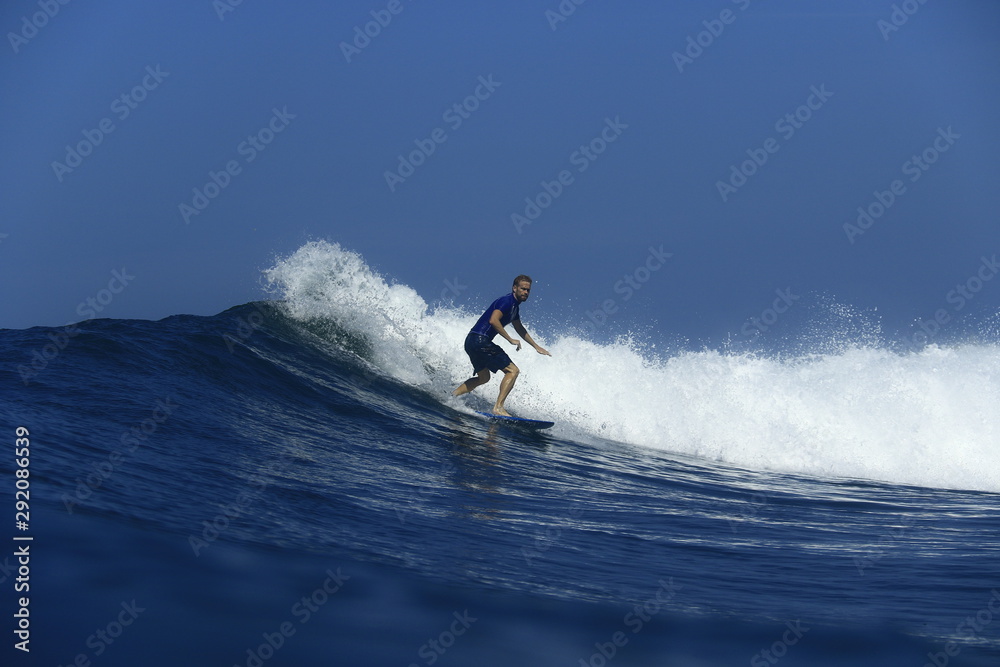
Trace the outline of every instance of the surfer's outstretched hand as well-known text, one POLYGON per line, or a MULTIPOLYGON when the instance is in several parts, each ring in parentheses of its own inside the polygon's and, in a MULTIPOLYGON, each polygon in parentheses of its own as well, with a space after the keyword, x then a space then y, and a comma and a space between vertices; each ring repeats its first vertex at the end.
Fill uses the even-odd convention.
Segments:
POLYGON ((545 349, 540 346, 535 345, 535 348, 538 353, 543 355, 550 356, 552 355, 545 349))

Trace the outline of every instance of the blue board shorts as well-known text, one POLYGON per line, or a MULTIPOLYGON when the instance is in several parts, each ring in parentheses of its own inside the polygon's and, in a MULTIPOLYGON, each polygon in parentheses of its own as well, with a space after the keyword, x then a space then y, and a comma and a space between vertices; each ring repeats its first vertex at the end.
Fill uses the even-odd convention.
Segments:
POLYGON ((500 347, 491 341, 488 337, 473 333, 469 333, 465 341, 465 349, 474 368, 474 375, 487 368, 495 373, 512 364, 511 359, 500 347))

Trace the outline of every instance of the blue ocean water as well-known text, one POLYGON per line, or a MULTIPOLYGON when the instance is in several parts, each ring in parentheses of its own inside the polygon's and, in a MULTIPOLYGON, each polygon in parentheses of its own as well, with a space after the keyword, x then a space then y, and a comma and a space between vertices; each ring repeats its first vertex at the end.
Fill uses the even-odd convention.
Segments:
POLYGON ((356 255, 331 244, 312 243, 266 272, 274 300, 245 304, 211 317, 179 315, 159 321, 91 319, 74 329, 0 330, 3 384, 0 412, 10 446, 1 463, 9 521, 0 567, 5 665, 593 665, 901 665, 1000 665, 1000 419, 1000 347, 987 342, 899 353, 876 345, 786 357, 706 350, 665 352, 626 339, 606 344, 536 332, 553 356, 516 354, 523 373, 507 406, 517 415, 555 419, 556 427, 538 433, 491 423, 472 414, 493 402, 497 380, 462 401, 448 394, 469 372, 460 342, 477 313, 426 303, 410 288, 385 282, 356 255), (30 442, 30 529, 14 529, 15 428, 26 428, 30 442), (30 654, 14 649, 19 596, 30 595, 30 654), (18 536, 31 535, 28 592, 16 593, 18 536))

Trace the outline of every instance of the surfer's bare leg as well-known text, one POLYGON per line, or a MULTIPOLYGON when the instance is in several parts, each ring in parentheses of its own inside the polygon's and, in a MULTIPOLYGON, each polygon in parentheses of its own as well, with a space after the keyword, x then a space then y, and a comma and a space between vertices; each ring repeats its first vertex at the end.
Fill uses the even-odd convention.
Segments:
POLYGON ((471 378, 454 390, 453 396, 459 396, 470 392, 489 381, 490 377, 490 373, 489 369, 484 368, 477 373, 477 375, 471 378))
POLYGON ((505 400, 513 387, 519 374, 519 369, 515 364, 511 363, 510 365, 502 369, 504 376, 501 382, 499 393, 493 411, 494 414, 506 416, 511 416, 504 408, 505 400))

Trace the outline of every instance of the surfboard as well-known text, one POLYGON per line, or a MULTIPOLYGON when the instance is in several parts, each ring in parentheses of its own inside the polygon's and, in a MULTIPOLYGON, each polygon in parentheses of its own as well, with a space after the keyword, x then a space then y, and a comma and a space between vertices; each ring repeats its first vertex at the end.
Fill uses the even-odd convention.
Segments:
POLYGON ((491 413, 476 411, 477 414, 496 422, 533 429, 546 429, 553 426, 555 422, 549 421, 539 420, 517 417, 496 415, 491 413))

